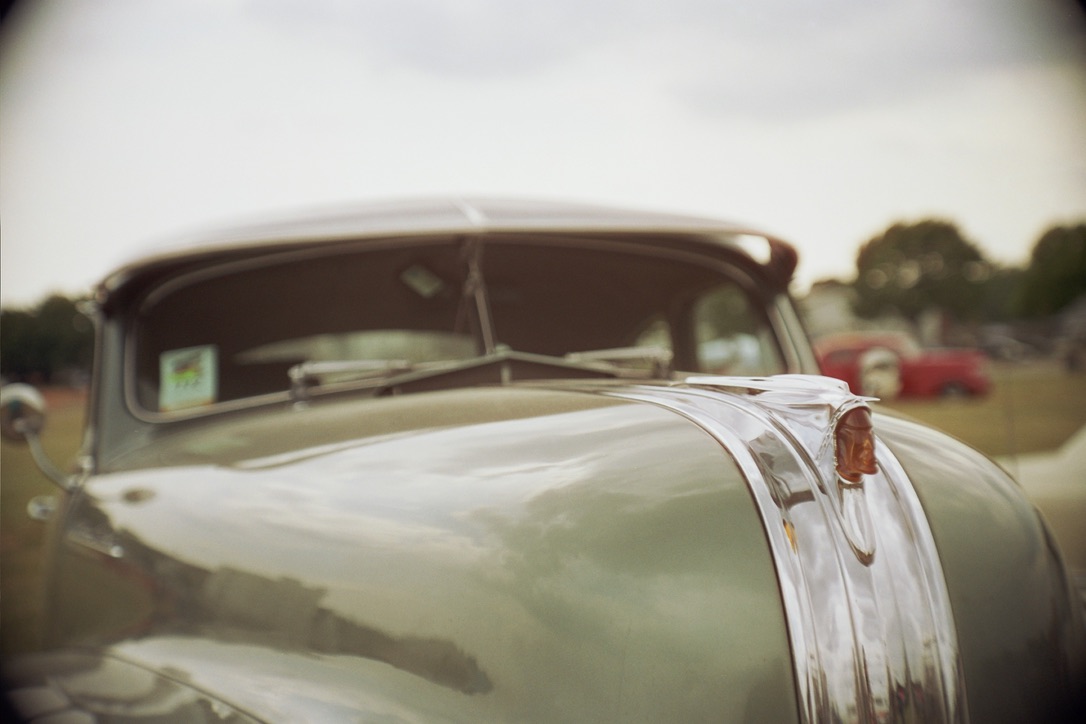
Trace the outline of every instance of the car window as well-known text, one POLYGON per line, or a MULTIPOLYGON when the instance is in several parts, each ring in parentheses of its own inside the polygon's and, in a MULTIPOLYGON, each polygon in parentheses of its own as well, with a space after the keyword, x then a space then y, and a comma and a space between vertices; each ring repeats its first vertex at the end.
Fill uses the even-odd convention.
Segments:
POLYGON ((783 371, 782 357, 763 305, 721 264, 607 243, 543 243, 516 237, 488 239, 484 250, 470 260, 462 238, 320 252, 294 252, 203 270, 173 279, 146 294, 132 323, 130 351, 131 389, 140 408, 156 412, 180 411, 291 390, 289 369, 303 362, 391 362, 416 364, 469 359, 484 351, 479 325, 488 325, 493 347, 561 358, 578 353, 634 346, 661 348, 674 353, 676 370, 759 375, 783 371))
POLYGON ((761 310, 752 308, 750 296, 735 284, 727 283, 714 286, 698 297, 693 307, 693 325, 696 336, 696 345, 699 370, 716 374, 745 375, 758 376, 776 374, 784 371, 784 365, 776 339, 767 325, 761 322, 761 310))
POLYGON ((132 336, 136 395, 141 408, 153 411, 174 411, 289 390, 289 369, 300 362, 336 359, 377 359, 388 355, 415 360, 466 357, 476 353, 461 311, 462 268, 458 247, 451 242, 423 247, 412 246, 323 255, 292 255, 215 269, 172 282, 151 293, 140 306, 132 336))

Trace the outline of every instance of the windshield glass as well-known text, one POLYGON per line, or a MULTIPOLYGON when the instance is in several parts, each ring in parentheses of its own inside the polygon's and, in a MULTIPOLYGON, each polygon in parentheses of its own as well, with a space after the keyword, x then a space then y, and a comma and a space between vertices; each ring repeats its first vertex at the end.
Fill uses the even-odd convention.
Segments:
POLYGON ((130 349, 137 405, 148 411, 171 412, 290 390, 290 369, 303 362, 374 361, 373 370, 386 371, 472 358, 499 348, 560 358, 580 352, 633 347, 656 347, 672 353, 678 370, 731 374, 771 374, 783 371, 780 353, 761 304, 722 267, 662 253, 620 245, 527 242, 522 239, 488 239, 484 245, 453 239, 413 243, 401 240, 394 246, 296 252, 203 270, 170 281, 148 294, 139 306, 130 349))

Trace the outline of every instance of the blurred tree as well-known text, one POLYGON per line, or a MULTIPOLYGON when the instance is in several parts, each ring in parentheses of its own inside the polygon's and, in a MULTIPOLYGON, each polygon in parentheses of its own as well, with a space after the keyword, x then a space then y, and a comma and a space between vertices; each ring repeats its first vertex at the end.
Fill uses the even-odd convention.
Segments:
POLYGON ((1026 317, 1044 317, 1057 313, 1086 292, 1086 222, 1071 226, 1056 226, 1044 232, 1033 248, 1030 263, 1025 272, 1017 300, 1017 308, 1026 317))
POLYGON ((1026 271, 1019 267, 995 267, 992 271, 989 279, 984 283, 980 316, 983 321, 990 322, 1008 322, 1019 316, 1018 300, 1026 271))
POLYGON ((985 287, 992 274, 992 268, 975 245, 965 239, 953 223, 940 220, 925 220, 912 224, 894 224, 881 234, 864 243, 857 254, 857 277, 854 282, 857 314, 865 318, 897 313, 914 322, 928 309, 940 310, 961 321, 980 319, 984 307, 985 287))
POLYGON ((45 300, 33 310, 0 310, 0 371, 6 377, 13 379, 39 379, 43 382, 53 381, 58 372, 70 370, 89 370, 93 352, 93 329, 89 321, 78 310, 75 301, 55 294, 45 300))
POLYGON ((1 310, 0 315, 0 372, 7 378, 26 379, 34 370, 35 346, 35 322, 31 312, 22 310, 1 310))

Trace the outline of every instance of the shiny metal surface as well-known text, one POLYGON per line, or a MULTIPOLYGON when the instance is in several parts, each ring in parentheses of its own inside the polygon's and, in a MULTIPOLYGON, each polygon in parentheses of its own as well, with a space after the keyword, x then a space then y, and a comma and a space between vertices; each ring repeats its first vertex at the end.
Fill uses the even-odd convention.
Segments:
POLYGON ((23 442, 28 436, 39 434, 45 422, 45 401, 41 394, 31 385, 20 383, 4 384, 0 391, 0 434, 11 440, 23 442))
POLYGON ((954 621, 938 553, 916 494, 891 452, 881 442, 876 450, 880 470, 857 485, 840 480, 834 470, 833 427, 837 419, 865 401, 849 394, 846 387, 803 376, 783 376, 771 379, 691 378, 688 387, 649 388, 611 393, 622 398, 646 400, 691 418, 728 449, 744 472, 760 512, 773 553, 788 621, 802 716, 805 721, 967 721, 968 714, 954 621))
POLYGON ((8 703, 20 722, 48 724, 76 724, 117 721, 152 724, 166 722, 210 722, 250 723, 258 720, 183 682, 116 657, 69 651, 44 653, 22 658, 4 669, 8 703))
POLYGON ((69 489, 72 484, 70 477, 57 467, 46 453, 41 443, 40 433, 45 424, 45 400, 33 386, 21 383, 4 384, 0 391, 0 435, 10 440, 27 445, 36 464, 43 474, 63 490, 69 489))

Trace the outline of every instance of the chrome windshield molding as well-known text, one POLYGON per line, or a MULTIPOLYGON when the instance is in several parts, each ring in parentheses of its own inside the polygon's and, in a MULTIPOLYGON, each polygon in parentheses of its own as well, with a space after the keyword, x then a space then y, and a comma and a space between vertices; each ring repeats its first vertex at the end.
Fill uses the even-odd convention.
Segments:
POLYGON ((835 499, 839 486, 834 467, 834 424, 844 412, 867 403, 833 381, 814 376, 784 375, 774 378, 690 378, 685 385, 621 388, 604 394, 656 404, 686 417, 719 441, 742 470, 762 520, 775 564, 791 643, 800 719, 805 722, 922 720, 928 722, 968 722, 961 663, 947 589, 931 531, 910 480, 886 446, 876 440, 877 473, 865 476, 862 501, 871 521, 874 554, 860 557, 850 542, 835 499))
POLYGON ((770 319, 777 331, 788 370, 799 373, 818 373, 819 365, 807 340, 807 334, 795 308, 784 295, 779 295, 773 304, 767 308, 771 310, 770 319))

